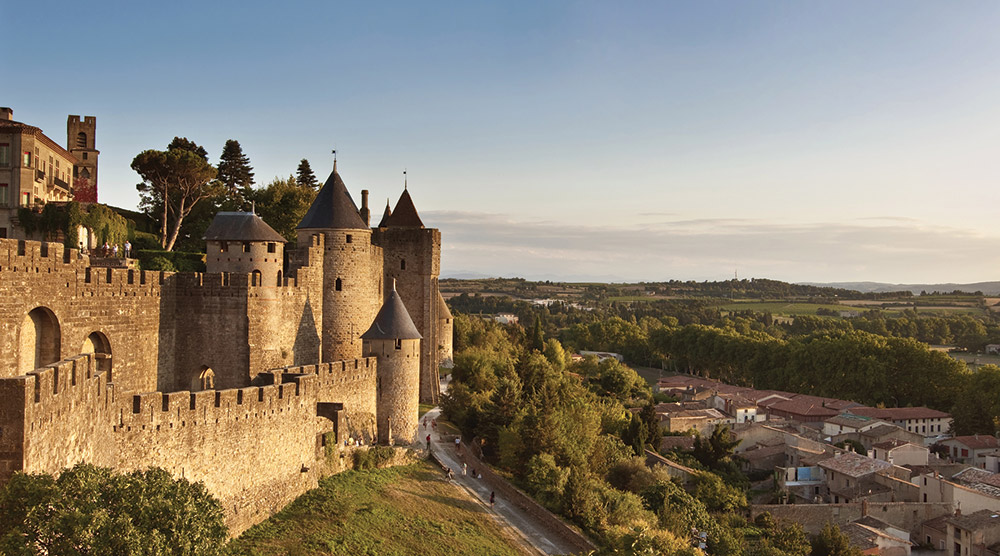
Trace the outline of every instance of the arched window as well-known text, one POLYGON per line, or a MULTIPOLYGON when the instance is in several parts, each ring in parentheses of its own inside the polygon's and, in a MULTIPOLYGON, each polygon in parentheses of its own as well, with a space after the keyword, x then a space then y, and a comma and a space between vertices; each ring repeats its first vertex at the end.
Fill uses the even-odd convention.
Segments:
MULTIPOLYGON (((81 353, 85 354, 90 353, 95 354, 95 366, 98 372, 110 372, 112 369, 112 364, 110 343, 106 335, 98 331, 94 331, 85 339, 81 353)), ((111 381, 110 373, 107 380, 111 381)))
POLYGON ((85 132, 79 132, 77 135, 77 147, 86 148, 87 146, 87 136, 85 132))
POLYGON ((283 283, 282 280, 282 271, 278 269, 277 274, 277 287, 281 287, 283 283))
POLYGON ((255 286, 263 285, 262 280, 262 273, 258 270, 254 270, 252 273, 252 285, 255 286))
POLYGON ((20 333, 19 352, 19 368, 20 374, 24 374, 58 361, 60 357, 60 328, 54 313, 46 307, 36 307, 27 314, 22 322, 20 333))
POLYGON ((210 367, 203 365, 192 379, 191 384, 191 391, 211 390, 215 388, 214 383, 214 372, 210 367))
POLYGON ((337 278, 335 282, 335 290, 338 291, 342 291, 342 282, 341 278, 337 278))

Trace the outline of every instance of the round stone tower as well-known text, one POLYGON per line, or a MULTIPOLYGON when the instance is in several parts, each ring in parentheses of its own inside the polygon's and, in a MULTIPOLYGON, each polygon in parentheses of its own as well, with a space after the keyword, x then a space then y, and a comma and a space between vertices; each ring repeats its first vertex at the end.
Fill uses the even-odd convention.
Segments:
POLYGON ((413 442, 417 433, 420 378, 420 346, 421 338, 393 284, 393 288, 371 326, 362 336, 365 357, 377 357, 377 383, 376 416, 379 443, 387 444, 409 444, 413 442))
POLYGON ((285 239, 253 212, 218 212, 204 234, 207 248, 206 261, 207 272, 212 273, 222 272, 252 274, 252 284, 260 286, 282 286, 283 254, 285 239))
POLYGON ((381 249, 371 245, 371 231, 360 215, 357 207, 347 190, 334 162, 333 171, 297 228, 298 245, 309 245, 311 235, 323 233, 325 240, 323 271, 323 282, 321 356, 323 362, 328 362, 355 359, 362 356, 361 334, 369 325, 377 313, 381 296, 381 249))

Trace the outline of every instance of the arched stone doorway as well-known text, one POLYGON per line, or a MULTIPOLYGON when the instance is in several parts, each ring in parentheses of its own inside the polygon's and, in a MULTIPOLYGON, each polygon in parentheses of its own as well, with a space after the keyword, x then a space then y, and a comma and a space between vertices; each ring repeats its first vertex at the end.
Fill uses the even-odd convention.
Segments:
POLYGON ((60 357, 60 328, 56 316, 50 309, 40 306, 32 310, 27 314, 22 322, 19 341, 19 362, 18 366, 19 374, 23 375, 34 370, 58 361, 60 357))
POLYGON ((197 374, 192 378, 191 385, 191 391, 198 391, 214 389, 214 371, 209 367, 203 365, 197 374))
POLYGON ((85 340, 81 353, 91 353, 95 355, 95 364, 97 372, 108 372, 107 381, 111 383, 112 359, 112 354, 109 340, 106 335, 98 331, 93 331, 85 340))

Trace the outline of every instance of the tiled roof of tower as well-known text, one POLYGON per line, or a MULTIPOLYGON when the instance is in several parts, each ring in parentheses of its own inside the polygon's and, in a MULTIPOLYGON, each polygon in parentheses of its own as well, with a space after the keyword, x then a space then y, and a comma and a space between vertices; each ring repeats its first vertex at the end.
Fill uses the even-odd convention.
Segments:
POLYGON ((423 228, 424 226, 418 214, 408 191, 405 188, 400 197, 394 210, 384 222, 386 227, 414 227, 423 228))
POLYGON ((398 294, 394 287, 388 298, 383 305, 371 326, 360 338, 364 339, 422 339, 398 294))
POLYGON ((283 242, 287 241, 256 214, 247 212, 218 212, 204 234, 203 239, 210 241, 252 241, 283 242))
POLYGON ((452 319, 453 316, 442 295, 438 291, 438 303, 439 319, 452 319))
POLYGON ((296 229, 367 229, 366 225, 362 219, 358 210, 336 168, 335 162, 333 171, 317 195, 305 216, 296 229))
POLYGON ((381 220, 377 227, 379 228, 383 228, 387 227, 389 221, 392 213, 391 211, 390 204, 389 200, 387 199, 386 206, 381 220))

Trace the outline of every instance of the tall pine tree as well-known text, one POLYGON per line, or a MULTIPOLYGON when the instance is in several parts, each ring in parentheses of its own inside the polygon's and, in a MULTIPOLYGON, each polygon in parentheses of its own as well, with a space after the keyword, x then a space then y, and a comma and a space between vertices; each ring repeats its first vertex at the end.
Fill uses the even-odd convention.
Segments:
POLYGON ((319 185, 315 176, 307 159, 302 159, 298 167, 297 172, 296 180, 299 185, 316 189, 319 185))
POLYGON ((218 179, 231 194, 240 191, 247 190, 252 187, 254 174, 250 165, 249 157, 245 155, 238 141, 230 139, 226 141, 218 167, 218 179))

